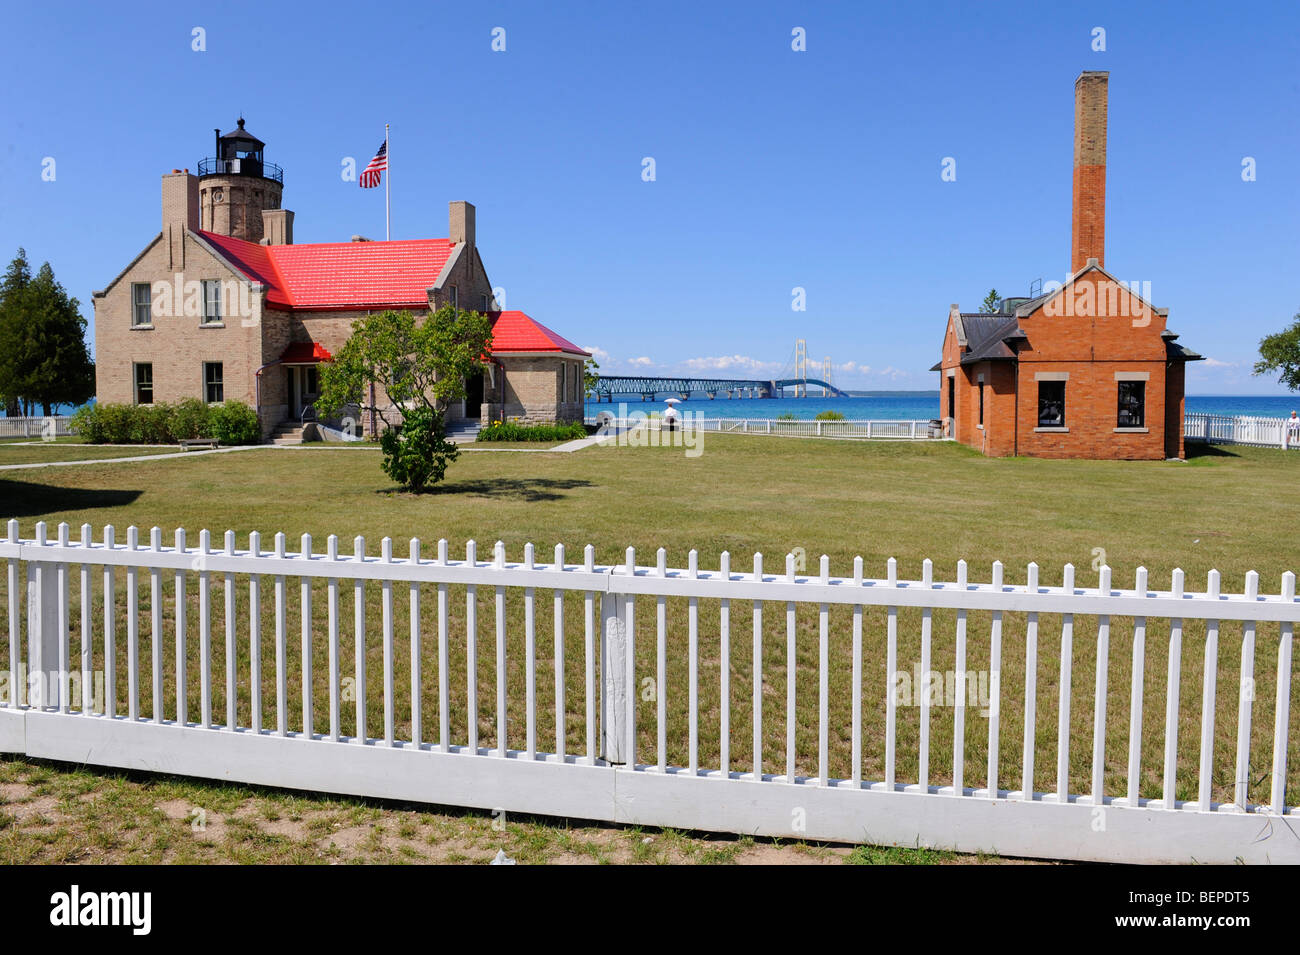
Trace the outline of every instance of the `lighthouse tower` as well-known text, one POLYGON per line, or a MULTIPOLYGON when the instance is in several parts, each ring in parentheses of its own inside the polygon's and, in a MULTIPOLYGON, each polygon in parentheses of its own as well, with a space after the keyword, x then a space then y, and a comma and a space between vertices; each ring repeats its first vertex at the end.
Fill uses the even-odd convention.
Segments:
POLYGON ((240 116, 235 130, 222 134, 216 129, 216 156, 199 161, 200 224, 203 230, 265 244, 291 244, 293 213, 282 209, 283 171, 279 166, 264 159, 265 144, 245 129, 245 120, 240 116))

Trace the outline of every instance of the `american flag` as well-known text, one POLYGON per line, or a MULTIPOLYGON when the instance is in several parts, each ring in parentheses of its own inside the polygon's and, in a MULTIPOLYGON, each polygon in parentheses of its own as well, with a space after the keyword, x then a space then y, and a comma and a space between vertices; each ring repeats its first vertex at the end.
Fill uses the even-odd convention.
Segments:
POLYGON ((371 188, 379 186, 382 181, 382 172, 388 169, 387 154, 387 140, 380 147, 377 153, 360 175, 359 184, 361 188, 371 188))

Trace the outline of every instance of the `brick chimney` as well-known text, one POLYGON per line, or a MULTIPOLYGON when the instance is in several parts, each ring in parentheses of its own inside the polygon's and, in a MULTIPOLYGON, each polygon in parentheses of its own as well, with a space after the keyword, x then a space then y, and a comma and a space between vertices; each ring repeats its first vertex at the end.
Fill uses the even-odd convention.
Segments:
POLYGON ((184 237, 186 230, 200 230, 198 179, 187 171, 175 170, 162 176, 162 224, 163 240, 169 254, 169 268, 177 270, 185 268, 184 237))
POLYGON ((1108 71, 1084 71, 1077 78, 1075 88, 1075 126, 1071 242, 1071 273, 1079 272, 1093 258, 1104 268, 1107 111, 1108 97, 1108 71))
POLYGON ((475 207, 467 201, 454 201, 449 204, 449 239, 455 243, 465 242, 471 249, 475 247, 475 207))
POLYGON ((293 245, 293 225, 294 213, 286 209, 263 209, 261 213, 263 224, 263 237, 260 244, 269 245, 293 245))

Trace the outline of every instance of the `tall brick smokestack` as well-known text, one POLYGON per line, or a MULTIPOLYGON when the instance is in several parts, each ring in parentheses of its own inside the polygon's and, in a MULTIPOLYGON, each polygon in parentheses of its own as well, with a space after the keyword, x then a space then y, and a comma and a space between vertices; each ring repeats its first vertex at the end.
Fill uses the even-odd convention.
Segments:
POLYGON ((1104 268, 1107 115, 1108 93, 1108 73, 1103 71, 1084 71, 1077 78, 1075 88, 1075 125, 1071 243, 1071 268, 1072 274, 1086 266, 1088 260, 1094 258, 1104 268))

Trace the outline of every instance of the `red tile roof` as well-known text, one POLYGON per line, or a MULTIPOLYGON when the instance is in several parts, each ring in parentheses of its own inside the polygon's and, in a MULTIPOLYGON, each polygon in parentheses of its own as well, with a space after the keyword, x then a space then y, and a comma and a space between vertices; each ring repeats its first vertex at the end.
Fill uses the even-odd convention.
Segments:
POLYGON ((281 355, 279 361, 285 364, 300 364, 322 362, 328 362, 333 360, 331 353, 321 344, 313 342, 296 342, 290 344, 281 355))
POLYGON ((427 289, 436 282, 455 244, 446 239, 263 246, 253 242, 204 231, 199 234, 251 280, 267 285, 267 303, 283 308, 311 310, 338 308, 427 308, 427 289))
POLYGON ((531 352, 544 353, 561 352, 585 357, 591 354, 520 311, 487 312, 493 323, 493 339, 492 352, 499 353, 531 352))
MULTIPOLYGON (((455 245, 447 239, 264 246, 257 243, 204 231, 199 234, 249 279, 267 286, 267 303, 285 309, 316 310, 340 308, 427 308, 427 289, 435 283, 455 245)), ((493 323, 493 351, 499 353, 563 353, 586 357, 590 354, 519 310, 487 312, 493 323)), ((332 361, 326 349, 304 343, 290 345, 281 358, 282 362, 332 361)))

